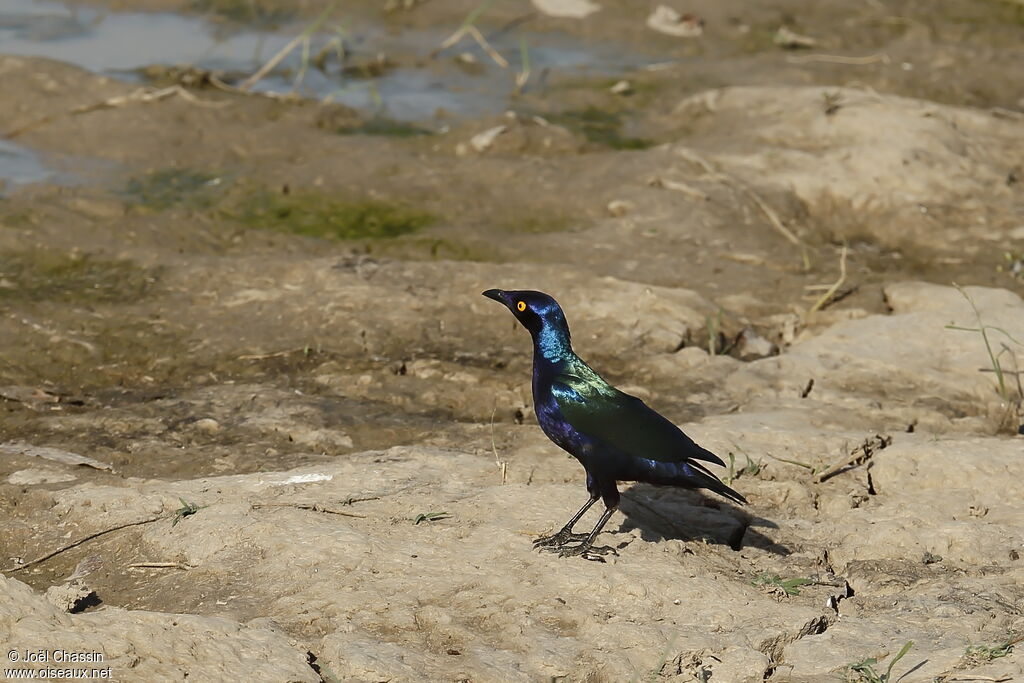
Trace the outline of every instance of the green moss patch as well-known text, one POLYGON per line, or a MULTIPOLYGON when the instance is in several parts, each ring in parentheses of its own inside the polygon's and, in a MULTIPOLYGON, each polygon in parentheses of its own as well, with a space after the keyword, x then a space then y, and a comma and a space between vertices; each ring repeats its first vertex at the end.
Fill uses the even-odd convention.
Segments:
POLYGON ((367 199, 348 201, 329 197, 321 193, 303 191, 284 193, 262 191, 250 195, 243 200, 232 217, 252 227, 315 237, 344 240, 390 238, 412 233, 433 223, 437 219, 433 214, 401 204, 367 199))
POLYGON ((0 301, 37 301, 48 300, 80 303, 133 301, 143 297, 150 291, 155 281, 155 274, 128 261, 119 260, 113 261, 47 250, 0 254, 0 301))
POLYGON ((335 128, 335 132, 344 135, 364 135, 394 137, 403 138, 433 135, 433 131, 410 123, 395 120, 384 117, 376 117, 351 125, 342 125, 335 128))
POLYGON ((118 194, 129 203, 158 211, 180 206, 198 209, 207 208, 213 204, 218 196, 220 188, 220 178, 216 175, 185 169, 171 169, 160 169, 131 179, 118 194))
POLYGON ((566 111, 546 116, 548 120, 581 134, 590 142, 614 149, 646 149, 656 144, 649 139, 626 136, 622 135, 623 117, 621 113, 600 109, 591 105, 583 109, 566 111))
POLYGON ((273 0, 192 0, 189 7, 194 11, 209 15, 213 15, 223 20, 238 24, 263 27, 275 27, 293 21, 297 16, 295 10, 290 8, 288 3, 283 3, 273 0))

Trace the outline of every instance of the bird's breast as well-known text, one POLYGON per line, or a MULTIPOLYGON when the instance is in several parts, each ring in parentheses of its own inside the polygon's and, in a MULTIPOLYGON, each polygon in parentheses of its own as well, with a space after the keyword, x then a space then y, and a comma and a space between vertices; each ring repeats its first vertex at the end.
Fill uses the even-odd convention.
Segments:
POLYGON ((579 457, 580 435, 565 419, 553 395, 548 391, 546 396, 536 394, 542 392, 535 392, 535 411, 542 430, 549 439, 557 445, 575 456, 579 457))

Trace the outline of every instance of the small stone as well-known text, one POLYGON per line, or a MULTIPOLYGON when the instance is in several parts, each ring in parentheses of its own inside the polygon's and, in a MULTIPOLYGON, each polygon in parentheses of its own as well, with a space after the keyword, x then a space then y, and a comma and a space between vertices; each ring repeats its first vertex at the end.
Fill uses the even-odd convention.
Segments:
POLYGON ((614 217, 621 217, 632 211, 634 207, 632 203, 624 200, 612 200, 607 206, 608 214, 614 217))
POLYGON ((772 41, 777 45, 786 49, 792 49, 811 48, 817 45, 817 40, 811 37, 799 34, 784 26, 780 26, 772 41))
POLYGON ((631 95, 634 91, 632 84, 627 80, 620 80, 609 88, 610 93, 618 95, 631 95))
POLYGON ((219 432, 221 428, 220 424, 217 420, 210 418, 203 418, 198 420, 194 424, 195 428, 198 430, 208 434, 213 434, 219 432))
POLYGON ((737 341, 737 352, 740 359, 745 361, 758 359, 778 354, 779 350, 778 346, 758 334, 753 328, 747 327, 742 330, 737 341))
POLYGON ((86 586, 82 581, 77 579, 69 583, 51 586, 45 593, 45 597, 50 603, 67 612, 75 612, 82 608, 82 603, 95 595, 94 591, 86 586))

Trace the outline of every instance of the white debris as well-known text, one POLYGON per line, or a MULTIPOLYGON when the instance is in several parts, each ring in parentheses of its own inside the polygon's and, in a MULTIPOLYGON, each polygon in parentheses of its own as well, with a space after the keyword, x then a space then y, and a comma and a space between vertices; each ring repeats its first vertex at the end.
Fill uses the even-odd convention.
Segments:
POLYGON ((533 5, 543 13, 549 16, 563 18, 584 18, 595 12, 600 10, 601 6, 589 0, 532 0, 533 5))
POLYGON ((316 473, 312 473, 308 474, 294 475, 278 483, 269 484, 278 486, 283 485, 329 481, 333 479, 333 475, 316 473))
POLYGON ((647 19, 646 23, 649 28, 665 34, 680 37, 697 37, 703 33, 703 20, 697 16, 689 13, 681 14, 673 8, 660 4, 647 19))
POLYGON ((508 130, 508 127, 504 125, 499 125, 484 131, 473 136, 470 140, 471 146, 478 152, 482 152, 491 147, 496 138, 508 130))

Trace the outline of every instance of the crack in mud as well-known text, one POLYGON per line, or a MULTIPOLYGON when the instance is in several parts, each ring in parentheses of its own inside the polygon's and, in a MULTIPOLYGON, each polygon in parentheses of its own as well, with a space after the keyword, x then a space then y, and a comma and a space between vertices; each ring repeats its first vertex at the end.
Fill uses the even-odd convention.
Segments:
POLYGON ((773 637, 762 641, 756 648, 770 658, 772 671, 785 662, 784 653, 786 646, 807 636, 823 634, 835 621, 836 616, 823 614, 808 620, 797 632, 784 632, 773 637))

